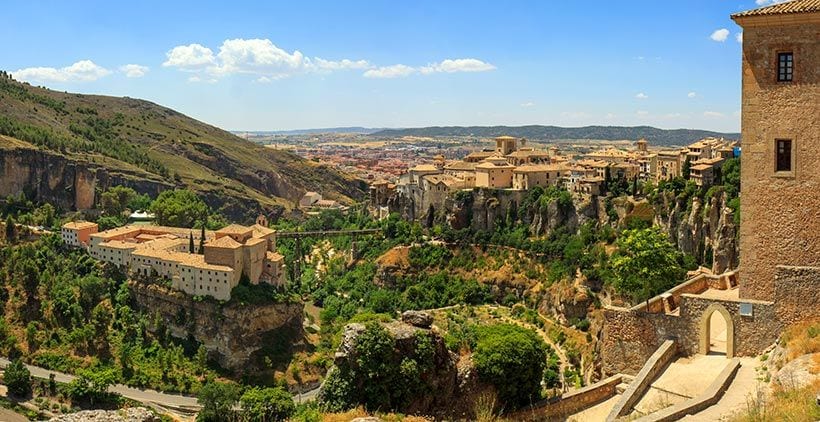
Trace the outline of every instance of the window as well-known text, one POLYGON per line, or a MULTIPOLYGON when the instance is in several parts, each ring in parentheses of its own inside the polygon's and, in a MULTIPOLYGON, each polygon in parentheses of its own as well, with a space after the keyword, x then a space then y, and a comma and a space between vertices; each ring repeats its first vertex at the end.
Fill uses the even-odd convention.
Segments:
POLYGON ((793 52, 783 52, 778 54, 778 58, 777 71, 778 69, 777 80, 779 82, 791 82, 793 78, 793 52))
POLYGON ((776 172, 787 172, 792 171, 792 140, 778 139, 776 142, 776 172))

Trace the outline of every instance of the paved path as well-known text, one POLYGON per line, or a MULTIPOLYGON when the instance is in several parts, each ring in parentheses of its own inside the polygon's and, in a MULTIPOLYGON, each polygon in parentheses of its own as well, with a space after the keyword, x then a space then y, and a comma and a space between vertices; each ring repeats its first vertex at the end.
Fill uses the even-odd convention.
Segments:
POLYGON ((694 422, 708 422, 729 420, 734 413, 745 409, 748 399, 756 394, 758 390, 763 389, 766 384, 759 380, 756 370, 762 363, 757 357, 745 357, 740 359, 741 365, 734 379, 720 400, 714 405, 697 414, 685 417, 681 421, 694 422))
POLYGON ((697 396, 708 388, 730 361, 723 355, 693 355, 693 356, 679 358, 671 363, 658 378, 653 381, 649 389, 635 406, 635 410, 643 414, 648 414, 666 407, 677 404, 697 396))

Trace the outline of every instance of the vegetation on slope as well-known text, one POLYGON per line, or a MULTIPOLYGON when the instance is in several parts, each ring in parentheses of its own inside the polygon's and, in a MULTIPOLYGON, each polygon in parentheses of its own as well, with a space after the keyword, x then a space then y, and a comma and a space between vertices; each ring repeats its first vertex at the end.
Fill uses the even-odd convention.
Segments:
POLYGON ((264 206, 284 205, 297 200, 307 190, 318 191, 332 199, 346 200, 364 195, 364 182, 354 181, 330 168, 318 165, 287 152, 267 148, 242 139, 228 132, 200 122, 167 108, 142 100, 58 92, 15 81, 2 73, 0 77, 0 134, 20 140, 1 143, 8 147, 17 147, 19 141, 84 162, 95 161, 114 171, 122 171, 139 177, 182 185, 200 193, 206 193, 213 207, 234 198, 252 199, 264 206))

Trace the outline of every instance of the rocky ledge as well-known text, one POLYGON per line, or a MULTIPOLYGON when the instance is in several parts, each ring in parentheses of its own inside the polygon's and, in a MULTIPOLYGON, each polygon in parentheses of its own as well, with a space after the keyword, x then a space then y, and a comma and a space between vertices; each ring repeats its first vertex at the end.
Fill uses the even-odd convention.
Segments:
POLYGON ((160 422, 160 418, 146 408, 138 407, 125 409, 108 411, 104 410, 88 410, 60 416, 50 419, 51 422, 160 422))

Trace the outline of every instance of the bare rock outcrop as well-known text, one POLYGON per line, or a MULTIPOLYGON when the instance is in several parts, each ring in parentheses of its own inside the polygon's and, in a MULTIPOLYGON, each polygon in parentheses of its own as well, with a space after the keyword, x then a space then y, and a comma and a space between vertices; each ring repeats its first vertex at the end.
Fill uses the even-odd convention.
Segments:
POLYGON ((52 422, 160 422, 160 418, 146 408, 140 407, 115 410, 87 410, 55 417, 49 420, 52 422))
MULTIPOLYGON (((192 336, 206 347, 210 356, 216 359, 223 367, 237 371, 248 368, 253 354, 262 348, 267 336, 280 330, 301 335, 304 304, 300 303, 275 303, 258 305, 231 303, 224 305, 209 301, 194 301, 192 296, 157 285, 149 285, 133 281, 130 285, 137 305, 152 316, 158 314, 166 323, 172 336, 183 339, 192 336)), ((298 339, 279 339, 279 341, 297 341, 298 339)))

